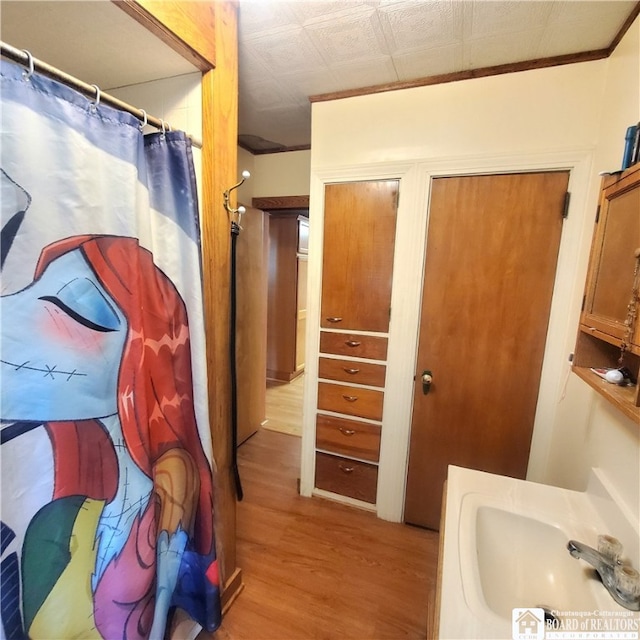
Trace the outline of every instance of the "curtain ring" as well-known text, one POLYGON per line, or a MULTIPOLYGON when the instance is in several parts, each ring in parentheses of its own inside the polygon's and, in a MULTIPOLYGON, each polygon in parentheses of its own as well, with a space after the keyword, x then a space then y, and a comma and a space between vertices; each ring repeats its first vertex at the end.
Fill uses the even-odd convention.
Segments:
POLYGON ((161 126, 162 130, 161 139, 164 140, 165 138, 167 123, 163 120, 161 118, 161 126))
POLYGON ((95 101, 91 103, 91 107, 90 108, 92 112, 96 111, 98 106, 100 103, 101 96, 101 92, 98 86, 94 84, 90 85, 94 88, 96 92, 95 101))
POLYGON ((144 109, 140 109, 140 110, 143 115, 143 120, 140 126, 141 132, 147 124, 148 122, 148 117, 146 112, 144 109))
POLYGON ((29 81, 34 72, 34 60, 32 54, 27 50, 23 50, 23 52, 27 57, 27 62, 28 68, 22 73, 24 81, 29 81))

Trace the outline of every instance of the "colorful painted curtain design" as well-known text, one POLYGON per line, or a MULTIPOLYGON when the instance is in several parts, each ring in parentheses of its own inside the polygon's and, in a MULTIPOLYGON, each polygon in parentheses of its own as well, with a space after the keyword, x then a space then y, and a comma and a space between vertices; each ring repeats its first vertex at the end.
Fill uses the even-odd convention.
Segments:
POLYGON ((20 66, 2 60, 1 73, 1 370, 1 590, 2 638, 163 638, 172 613, 179 607, 210 632, 220 621, 219 589, 213 523, 212 453, 208 424, 198 209, 190 143, 180 131, 143 136, 135 117, 92 101, 63 85, 39 75, 26 75, 20 66))

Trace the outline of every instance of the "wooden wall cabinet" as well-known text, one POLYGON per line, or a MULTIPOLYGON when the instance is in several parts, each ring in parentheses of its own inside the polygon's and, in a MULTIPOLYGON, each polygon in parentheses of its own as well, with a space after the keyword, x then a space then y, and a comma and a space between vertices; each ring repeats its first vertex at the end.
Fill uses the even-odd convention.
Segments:
POLYGON ((622 172, 603 176, 600 200, 597 214, 582 312, 573 363, 573 371, 626 415, 640 424, 640 396, 639 385, 621 386, 607 382, 590 370, 593 368, 618 368, 622 344, 625 349, 623 365, 629 370, 636 381, 640 372, 640 312, 637 297, 634 301, 634 273, 639 259, 636 255, 640 247, 640 163, 622 172))
POLYGON ((267 378, 288 382, 302 373, 304 369, 306 318, 306 294, 309 224, 308 217, 289 213, 269 213, 269 247, 267 335, 267 378))
POLYGON ((367 504, 376 504, 379 459, 383 412, 397 205, 399 183, 395 179, 325 185, 324 234, 318 380, 318 396, 316 420, 315 488, 367 504))

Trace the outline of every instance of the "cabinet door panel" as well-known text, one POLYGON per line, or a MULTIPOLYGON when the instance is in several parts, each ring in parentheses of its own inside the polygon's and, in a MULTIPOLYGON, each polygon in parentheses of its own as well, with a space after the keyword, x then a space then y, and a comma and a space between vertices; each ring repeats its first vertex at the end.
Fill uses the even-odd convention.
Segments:
POLYGON ((594 237, 584 318, 586 323, 617 338, 623 338, 626 333, 626 322, 633 286, 635 263, 635 252, 640 246, 640 171, 636 170, 603 190, 600 205, 600 213, 594 237))
POLYGON ((370 331, 388 332, 389 323, 398 191, 399 184, 397 180, 331 184, 325 186, 324 234, 321 321, 321 327, 370 331))

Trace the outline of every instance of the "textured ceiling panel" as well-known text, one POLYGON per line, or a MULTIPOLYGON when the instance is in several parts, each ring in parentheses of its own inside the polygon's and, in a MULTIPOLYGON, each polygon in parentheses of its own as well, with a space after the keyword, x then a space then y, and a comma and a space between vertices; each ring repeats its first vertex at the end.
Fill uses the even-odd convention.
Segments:
POLYGON ((376 59, 362 60, 351 62, 346 62, 340 65, 333 66, 331 69, 338 79, 338 91, 345 91, 357 85, 362 87, 386 84, 398 81, 399 79, 393 62, 390 56, 384 56, 376 59))
POLYGON ((394 56, 394 65, 397 71, 399 81, 405 81, 449 73, 452 68, 462 69, 463 44, 462 43, 430 49, 426 52, 420 51, 394 56))
POLYGON ((536 30, 544 28, 552 7, 552 2, 490 2, 474 2, 473 6, 470 38, 477 38, 508 33, 517 33, 531 29, 536 30))
POLYGON ((289 27, 284 31, 280 31, 273 37, 266 35, 257 35, 249 38, 242 44, 250 56, 260 58, 262 64, 267 66, 275 77, 282 73, 298 73, 313 69, 324 64, 322 59, 302 27, 289 27))
MULTIPOLYGON (((259 120, 261 135, 291 146, 309 144, 309 139, 299 136, 310 128, 299 126, 305 114, 310 120, 310 107, 303 103, 307 96, 358 89, 475 69, 607 48, 635 6, 635 0, 271 0, 240 0, 241 104, 245 93, 251 104, 278 104, 264 98, 264 76, 269 75, 277 85, 273 90, 295 95, 299 105, 291 108, 290 117, 296 123, 296 134, 279 111, 263 110, 252 126, 259 120), (307 62, 294 61, 296 55, 307 62), (308 37, 306 42, 298 29, 308 37)), ((249 125, 241 116, 240 131, 250 134, 249 125)))
MULTIPOLYGON (((492 66, 608 48, 635 7, 637 0, 239 0, 239 130, 249 138, 271 140, 287 147, 310 144, 310 96, 357 89, 492 66)), ((105 89, 192 72, 196 69, 108 0, 68 2, 1 0, 2 38, 15 47, 31 50, 34 55, 91 84, 95 83, 105 89)))
POLYGON ((460 43, 462 39, 462 25, 463 3, 446 0, 436 0, 427 2, 406 1, 380 8, 378 12, 391 53, 395 55, 418 49, 429 49, 441 46, 460 43))
POLYGON ((516 32, 501 33, 489 37, 469 39, 463 46, 463 65, 465 69, 471 69, 495 66, 501 64, 506 60, 510 62, 521 62, 537 58, 538 44, 542 34, 542 29, 516 32))
POLYGON ((373 61, 378 57, 387 53, 387 48, 377 15, 371 8, 368 12, 359 11, 347 14, 338 21, 329 21, 315 22, 306 26, 305 31, 328 66, 337 64, 346 60, 355 61, 368 59, 373 61))

